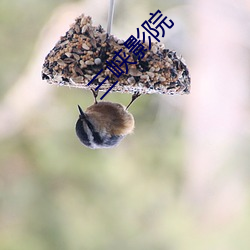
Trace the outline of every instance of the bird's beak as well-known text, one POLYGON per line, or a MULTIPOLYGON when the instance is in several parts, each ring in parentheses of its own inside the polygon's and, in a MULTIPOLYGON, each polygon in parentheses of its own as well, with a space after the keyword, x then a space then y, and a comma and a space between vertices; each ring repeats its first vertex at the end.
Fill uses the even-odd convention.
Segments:
POLYGON ((79 105, 78 104, 78 109, 80 114, 80 118, 86 118, 85 114, 79 105))

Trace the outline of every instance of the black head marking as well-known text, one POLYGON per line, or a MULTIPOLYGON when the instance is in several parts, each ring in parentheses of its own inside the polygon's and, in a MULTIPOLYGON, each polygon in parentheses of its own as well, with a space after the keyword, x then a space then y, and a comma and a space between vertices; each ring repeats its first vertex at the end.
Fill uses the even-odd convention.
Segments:
POLYGON ((99 133, 97 132, 96 131, 93 125, 89 120, 86 115, 83 111, 79 105, 78 104, 79 114, 80 112, 79 118, 76 124, 76 133, 80 140, 83 144, 89 147, 93 147, 92 143, 86 131, 85 130, 83 123, 85 122, 87 125, 92 134, 93 138, 93 142, 98 145, 101 145, 103 142, 102 138, 101 138, 99 133))
POLYGON ((76 133, 81 142, 88 147, 91 147, 91 143, 85 130, 83 126, 83 123, 80 117, 77 121, 75 129, 76 131, 76 133))
POLYGON ((84 118, 85 119, 86 118, 85 114, 79 105, 78 104, 78 109, 80 114, 80 118, 84 118))

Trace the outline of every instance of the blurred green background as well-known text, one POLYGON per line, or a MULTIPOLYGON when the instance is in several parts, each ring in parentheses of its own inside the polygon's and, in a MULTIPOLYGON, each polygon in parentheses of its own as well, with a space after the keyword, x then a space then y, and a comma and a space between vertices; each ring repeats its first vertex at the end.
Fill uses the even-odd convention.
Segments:
MULTIPOLYGON (((159 250, 223 250, 250 250, 250 188, 249 184, 250 170, 250 100, 249 96, 250 36, 250 3, 246 1, 221 0, 217 1, 193 0, 188 1, 138 0, 116 1, 113 34, 124 39, 136 32, 136 28, 149 17, 149 13, 159 9, 176 23, 173 29, 167 31, 163 41, 167 48, 175 50, 185 58, 191 74, 192 82, 191 94, 187 96, 169 96, 149 95, 140 97, 130 109, 135 118, 136 126, 135 133, 129 136, 115 149, 91 150, 82 146, 75 135, 74 126, 78 116, 77 103, 86 108, 94 102, 90 91, 49 85, 41 80, 41 68, 45 56, 80 13, 91 15, 95 24, 102 24, 105 28, 109 0, 75 1, 1 0, 0 5, 0 199, 0 250, 108 250, 112 249, 159 250)), ((109 94, 107 100, 127 104, 132 96, 125 94, 109 94)))

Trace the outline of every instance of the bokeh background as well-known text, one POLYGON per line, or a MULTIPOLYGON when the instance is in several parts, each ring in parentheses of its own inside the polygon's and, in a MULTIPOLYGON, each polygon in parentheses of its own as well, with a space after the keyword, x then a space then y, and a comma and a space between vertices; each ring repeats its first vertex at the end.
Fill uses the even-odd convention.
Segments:
MULTIPOLYGON (((166 37, 162 40, 169 49, 175 50, 184 57, 189 68, 192 80, 191 94, 186 96, 171 96, 149 95, 140 97, 130 109, 136 120, 135 132, 114 149, 91 150, 82 146, 75 135, 74 128, 78 113, 76 104, 86 107, 93 103, 91 92, 72 88, 52 86, 41 80, 41 69, 44 58, 60 36, 64 34, 76 17, 82 13, 91 15, 96 25, 101 24, 106 27, 109 0, 87 0, 83 1, 57 0, 1 0, 0 5, 0 250, 107 250, 190 250, 250 250, 250 82, 250 2, 246 0, 169 0, 116 0, 113 34, 124 39, 133 34, 143 21, 149 19, 149 13, 159 9, 175 22, 175 26, 166 32, 166 37)), ((109 94, 107 100, 127 104, 131 97, 126 94, 109 94)))

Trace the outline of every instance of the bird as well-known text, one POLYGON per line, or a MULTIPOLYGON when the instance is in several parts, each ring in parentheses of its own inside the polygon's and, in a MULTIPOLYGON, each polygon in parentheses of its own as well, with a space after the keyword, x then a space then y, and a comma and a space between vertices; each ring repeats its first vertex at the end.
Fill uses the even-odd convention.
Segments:
POLYGON ((133 132, 135 124, 134 118, 132 114, 128 110, 131 104, 140 96, 139 92, 133 93, 131 102, 126 107, 121 104, 107 101, 103 101, 97 102, 98 91, 91 89, 95 100, 94 104, 87 108, 84 112, 78 104, 79 116, 75 126, 76 134, 82 144, 87 147, 93 149, 107 148, 111 148, 117 146, 121 141, 125 137, 133 132))

